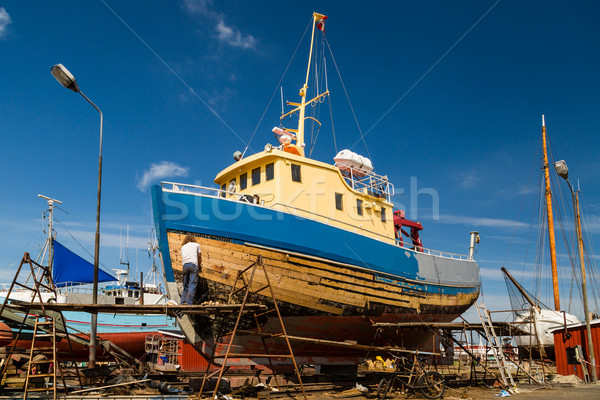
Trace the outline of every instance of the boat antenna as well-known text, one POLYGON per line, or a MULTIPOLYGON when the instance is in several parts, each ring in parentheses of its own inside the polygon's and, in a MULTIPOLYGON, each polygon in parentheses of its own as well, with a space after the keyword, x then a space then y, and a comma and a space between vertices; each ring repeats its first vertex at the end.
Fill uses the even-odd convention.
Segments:
MULTIPOLYGON (((127 275, 129 280, 130 272, 129 247, 129 225, 127 225, 126 230, 126 246, 124 250, 121 246, 120 258, 119 263, 122 265, 126 265, 127 267, 127 275)), ((120 237, 120 244, 122 247, 122 242, 120 237)))
POLYGON ((280 87, 281 91, 281 114, 282 116, 285 112, 284 111, 284 101, 283 92, 283 88, 282 86, 280 87))
POLYGON ((38 197, 46 200, 49 207, 50 208, 43 213, 48 213, 48 237, 42 248, 48 248, 48 268, 52 271, 53 255, 53 241, 55 237, 55 232, 53 227, 54 223, 54 211, 55 203, 62 204, 62 201, 57 200, 41 194, 38 194, 38 197))

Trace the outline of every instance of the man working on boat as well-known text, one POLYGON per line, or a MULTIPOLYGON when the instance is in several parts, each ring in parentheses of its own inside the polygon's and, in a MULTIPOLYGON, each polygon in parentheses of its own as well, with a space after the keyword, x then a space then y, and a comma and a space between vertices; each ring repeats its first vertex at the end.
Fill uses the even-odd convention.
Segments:
POLYGON ((183 305, 188 304, 193 304, 198 279, 199 265, 201 265, 201 248, 193 236, 187 235, 184 240, 181 250, 183 269, 183 290, 180 303, 183 305))

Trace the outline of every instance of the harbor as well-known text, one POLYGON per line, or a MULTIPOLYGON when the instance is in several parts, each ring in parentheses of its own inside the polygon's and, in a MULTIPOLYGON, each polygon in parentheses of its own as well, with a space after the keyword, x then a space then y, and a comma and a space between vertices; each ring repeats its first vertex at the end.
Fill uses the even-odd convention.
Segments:
POLYGON ((600 56, 586 50, 600 44, 592 16, 600 12, 598 5, 557 3, 544 8, 501 2, 373 4, 368 21, 363 5, 247 3, 182 0, 171 3, 101 0, 84 4, 59 1, 58 7, 0 3, 0 44, 16 55, 0 68, 8 76, 0 118, 5 194, 0 212, 0 393, 2 399, 279 399, 374 399, 597 398, 600 394, 600 272, 595 247, 600 233, 599 140, 594 123, 600 56), (10 79, 28 89, 13 90, 10 79))

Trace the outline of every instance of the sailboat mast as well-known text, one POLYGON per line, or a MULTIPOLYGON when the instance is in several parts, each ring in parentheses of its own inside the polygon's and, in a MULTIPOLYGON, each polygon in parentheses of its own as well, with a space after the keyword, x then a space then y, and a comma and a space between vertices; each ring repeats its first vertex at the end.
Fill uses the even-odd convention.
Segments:
POLYGON ((543 147, 545 186, 545 193, 549 234, 550 250, 551 264, 554 299, 555 311, 561 311, 560 302, 556 257, 555 233, 552 206, 552 196, 550 184, 549 163, 548 164, 546 129, 544 116, 542 116, 542 127, 543 147))

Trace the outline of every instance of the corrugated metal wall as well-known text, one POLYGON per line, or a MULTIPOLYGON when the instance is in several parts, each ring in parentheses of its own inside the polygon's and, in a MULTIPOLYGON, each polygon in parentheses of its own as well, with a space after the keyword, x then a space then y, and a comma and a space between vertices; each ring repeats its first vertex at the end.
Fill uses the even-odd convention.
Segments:
MULTIPOLYGON (((567 355, 567 348, 574 347, 578 345, 582 346, 585 358, 587 359, 588 351, 586 329, 585 325, 566 329, 572 336, 568 340, 563 329, 554 332, 554 338, 556 359, 557 369, 557 373, 561 375, 571 375, 576 374, 579 378, 584 379, 583 371, 579 364, 576 365, 568 364, 567 355)), ((594 320, 591 325, 592 336, 597 374, 600 377, 600 351, 600 320, 594 320)))
POLYGON ((196 350, 192 345, 181 339, 180 343, 181 355, 180 360, 181 370, 188 372, 205 372, 208 365, 208 361, 199 353, 196 350))

